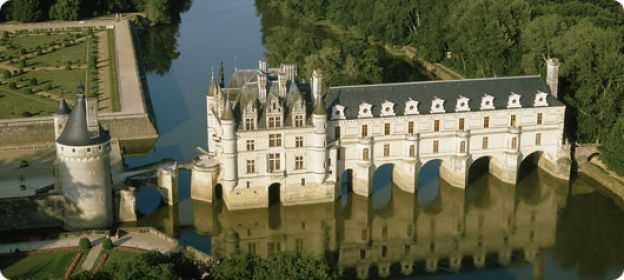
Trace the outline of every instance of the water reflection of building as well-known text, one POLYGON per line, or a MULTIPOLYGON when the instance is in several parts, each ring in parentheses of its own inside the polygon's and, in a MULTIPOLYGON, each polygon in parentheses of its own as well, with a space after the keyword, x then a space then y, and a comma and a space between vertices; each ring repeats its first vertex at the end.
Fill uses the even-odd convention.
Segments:
POLYGON ((212 254, 216 257, 225 257, 239 250, 267 257, 281 251, 295 251, 318 257, 337 256, 337 267, 341 272, 354 273, 360 278, 366 278, 374 269, 382 277, 391 275, 391 267, 403 274, 411 274, 416 271, 458 271, 465 267, 483 268, 493 264, 506 265, 520 261, 534 262, 541 249, 553 246, 555 239, 557 211, 565 194, 557 190, 564 189, 540 171, 533 171, 529 177, 516 186, 504 184, 491 176, 484 176, 476 181, 465 190, 454 188, 441 180, 436 199, 425 205, 419 205, 415 195, 393 188, 389 203, 380 209, 373 209, 374 196, 370 198, 352 195, 343 203, 285 207, 276 205, 271 208, 241 211, 229 211, 220 205, 215 207, 203 202, 193 201, 193 207, 207 207, 194 217, 195 227, 203 233, 212 234, 212 254), (211 213, 216 219, 210 219, 203 213, 211 213))

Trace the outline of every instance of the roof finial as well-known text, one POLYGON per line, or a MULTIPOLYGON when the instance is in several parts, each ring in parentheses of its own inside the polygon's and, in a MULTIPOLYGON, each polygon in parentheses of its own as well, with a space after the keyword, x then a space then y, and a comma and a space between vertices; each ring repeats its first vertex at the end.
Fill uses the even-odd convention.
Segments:
POLYGON ((232 57, 234 58, 234 69, 235 73, 237 71, 238 57, 236 56, 232 57))

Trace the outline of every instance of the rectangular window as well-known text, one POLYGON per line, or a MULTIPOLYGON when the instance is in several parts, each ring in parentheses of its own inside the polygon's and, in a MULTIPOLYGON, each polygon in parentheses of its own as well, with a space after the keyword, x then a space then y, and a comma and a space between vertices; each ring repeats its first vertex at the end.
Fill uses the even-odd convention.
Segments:
POLYGON ((270 154, 268 155, 269 159, 269 165, 268 163, 269 171, 270 172, 276 172, 280 170, 280 154, 278 153, 274 154, 270 154))
POLYGON ((246 140, 246 150, 249 151, 254 151, 255 149, 255 141, 253 140, 246 140))
POLYGON ((300 170, 304 168, 304 165, 303 156, 295 156, 295 170, 300 170))
POLYGON ((414 134, 414 123, 415 122, 412 121, 408 122, 408 133, 411 134, 409 135, 414 134))
POLYGON ((303 136, 296 136, 295 141, 295 146, 298 148, 305 146, 303 144, 304 139, 303 141, 303 136))
POLYGON ((301 186, 305 186, 305 178, 301 178, 301 186))
POLYGON ((255 165, 255 160, 247 160, 246 163, 246 173, 251 174, 249 173, 254 173, 256 172, 255 165))
POLYGON ((255 129, 254 123, 254 119, 252 118, 246 118, 245 121, 245 129, 247 130, 251 130, 255 129))
POLYGON ((437 132, 440 130, 440 120, 435 120, 434 123, 434 131, 437 132))
POLYGON ((543 115, 542 113, 538 113, 537 116, 537 124, 539 125, 543 124, 543 115))
POLYGON ((535 141, 535 145, 541 145, 541 138, 542 134, 540 133, 536 133, 535 141))
POLYGON ((390 135, 390 125, 389 123, 385 123, 384 126, 384 135, 390 135))
POLYGON ((517 138, 515 137, 513 138, 512 139, 511 144, 511 148, 514 149, 518 148, 517 147, 517 138))
POLYGON ((488 137, 483 137, 482 142, 482 149, 488 149, 488 137))
POLYGON ((515 128, 516 126, 516 115, 511 115, 510 124, 510 126, 515 128))
POLYGON ((366 125, 362 125, 361 136, 363 137, 367 137, 368 135, 368 126, 366 125))
POLYGON ((296 115, 295 118, 295 127, 303 127, 304 125, 304 119, 302 115, 296 115))
POLYGON ((281 134, 269 134, 269 147, 281 147, 281 134))
POLYGON ((434 140, 433 143, 433 153, 438 153, 439 151, 439 142, 438 140, 434 140))
POLYGON ((334 130, 335 139, 340 139, 340 127, 338 126, 336 126, 334 130))
POLYGON ((465 141, 461 141, 460 144, 460 153, 465 153, 466 151, 466 143, 465 141))
POLYGON ((269 117, 269 128, 280 128, 281 126, 281 116, 273 116, 269 117))
POLYGON ((484 120, 483 123, 483 127, 485 128, 489 128, 489 116, 485 116, 483 120, 484 120))
POLYGON ((390 155, 390 145, 388 144, 384 144, 383 152, 386 157, 390 155))
POLYGON ((459 121, 459 131, 464 131, 464 118, 460 118, 459 121))

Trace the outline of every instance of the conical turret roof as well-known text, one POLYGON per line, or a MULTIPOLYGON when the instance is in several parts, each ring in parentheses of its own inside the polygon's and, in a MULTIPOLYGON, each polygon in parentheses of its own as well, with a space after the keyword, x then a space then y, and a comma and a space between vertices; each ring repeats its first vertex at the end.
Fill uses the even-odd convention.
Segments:
POLYGON ((230 95, 228 92, 226 99, 225 106, 225 110, 221 118, 221 120, 227 120, 231 121, 234 120, 234 115, 230 101, 230 95))
POLYGON ((314 105, 313 112, 314 115, 325 115, 327 114, 326 110, 322 97, 319 95, 314 105))
POLYGON ((104 143, 110 140, 109 134, 100 127, 99 126, 100 133, 93 135, 88 131, 87 118, 86 101, 84 93, 84 88, 80 85, 78 88, 76 98, 76 104, 70 115, 65 128, 57 140, 57 143, 69 146, 89 146, 104 143))
POLYGON ((66 115, 71 113, 71 110, 65 100, 64 97, 61 97, 59 105, 54 111, 53 113, 59 115, 66 115))

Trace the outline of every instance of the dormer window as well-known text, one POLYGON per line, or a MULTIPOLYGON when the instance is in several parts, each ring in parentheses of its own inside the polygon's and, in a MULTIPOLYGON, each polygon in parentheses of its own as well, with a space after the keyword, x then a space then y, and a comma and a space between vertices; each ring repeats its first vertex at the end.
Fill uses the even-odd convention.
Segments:
POLYGON ((395 116, 394 106, 395 104, 387 100, 381 104, 380 116, 395 116))
POLYGON ((256 109, 253 103, 254 102, 249 102, 247 106, 245 106, 244 111, 244 126, 245 130, 252 130, 256 129, 256 118, 257 114, 256 113, 256 109))
POLYGON ((304 115, 302 114, 296 114, 298 115, 294 115, 293 120, 293 126, 296 127, 304 127, 304 115))
POLYGON ((371 118, 373 117, 372 112, 372 105, 365 102, 363 102, 359 107, 358 119, 359 118, 371 118))
POLYGON ((512 92, 509 97, 508 100, 507 108, 520 108, 522 107, 520 103, 520 101, 521 95, 512 92))
POLYGON ((332 110, 332 120, 342 120, 346 118, 345 115, 345 111, 344 113, 345 108, 344 106, 337 104, 339 105, 335 105, 332 110))
POLYGON ((432 102, 431 111, 429 112, 434 113, 445 113, 444 102, 445 102, 444 100, 437 97, 436 96, 432 102))
POLYGON ((490 95, 486 94, 483 95, 481 102, 480 110, 491 110, 495 109, 494 104, 494 97, 490 95))
POLYGON ((538 92, 536 95, 534 103, 534 107, 543 107, 548 106, 547 98, 548 94, 543 92, 538 92))
POLYGON ((460 96, 457 100, 455 111, 458 112, 463 112, 470 111, 469 104, 470 99, 463 96, 460 96))
POLYGON ((271 105, 269 106, 266 118, 267 120, 267 127, 270 128, 279 128, 283 127, 282 109, 277 98, 275 96, 271 101, 271 105))
POLYGON ((405 105, 405 114, 408 115, 419 114, 419 112, 418 108, 419 102, 409 98, 405 105))

